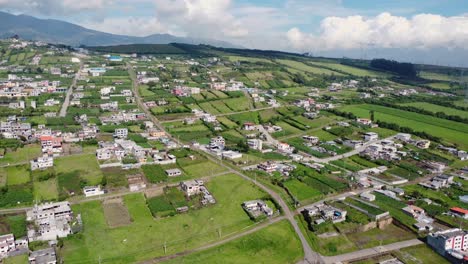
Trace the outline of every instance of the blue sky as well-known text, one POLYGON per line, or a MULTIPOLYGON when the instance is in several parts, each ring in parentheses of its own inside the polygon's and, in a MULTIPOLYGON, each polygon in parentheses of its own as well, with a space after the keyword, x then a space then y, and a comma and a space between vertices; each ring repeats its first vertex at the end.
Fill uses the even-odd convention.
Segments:
POLYGON ((0 0, 0 10, 16 13, 24 13, 45 18, 54 18, 68 21, 90 28, 111 33, 141 36, 159 33, 224 40, 250 48, 270 49, 327 54, 346 55, 348 51, 364 49, 415 49, 429 53, 433 50, 448 50, 452 55, 454 49, 465 55, 468 41, 468 7, 467 0, 237 0, 24 0, 0 0))

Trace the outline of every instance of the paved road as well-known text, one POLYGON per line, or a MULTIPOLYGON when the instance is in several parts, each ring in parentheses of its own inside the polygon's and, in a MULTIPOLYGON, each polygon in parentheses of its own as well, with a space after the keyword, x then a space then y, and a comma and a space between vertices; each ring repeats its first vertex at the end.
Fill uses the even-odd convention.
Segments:
POLYGON ((273 224, 285 219, 285 216, 281 216, 262 222, 253 228, 247 230, 247 231, 243 232, 230 236, 226 238, 192 250, 189 250, 166 256, 155 258, 151 260, 141 262, 141 264, 157 263, 188 255, 197 252, 209 249, 226 243, 253 233, 273 224))
POLYGON ((77 80, 83 67, 83 63, 80 63, 80 67, 77 73, 76 73, 71 85, 70 86, 68 90, 63 104, 59 114, 60 117, 65 117, 67 112, 68 107, 70 103, 70 98, 73 92, 73 89, 76 85, 77 80))
POLYGON ((423 242, 417 239, 413 239, 411 240, 403 241, 390 244, 383 246, 374 247, 340 255, 334 256, 329 257, 323 256, 325 263, 338 263, 359 260, 364 259, 379 255, 386 253, 403 248, 409 247, 417 245, 423 244, 423 242))

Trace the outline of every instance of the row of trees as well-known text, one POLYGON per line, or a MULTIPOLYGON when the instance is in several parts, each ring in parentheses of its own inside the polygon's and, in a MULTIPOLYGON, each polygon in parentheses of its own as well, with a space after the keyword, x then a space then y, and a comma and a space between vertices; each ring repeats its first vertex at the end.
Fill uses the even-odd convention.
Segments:
POLYGON ((415 67, 412 63, 401 63, 393 60, 379 59, 373 59, 370 64, 371 67, 374 68, 378 69, 395 73, 401 76, 408 77, 416 77, 417 73, 417 71, 415 67))

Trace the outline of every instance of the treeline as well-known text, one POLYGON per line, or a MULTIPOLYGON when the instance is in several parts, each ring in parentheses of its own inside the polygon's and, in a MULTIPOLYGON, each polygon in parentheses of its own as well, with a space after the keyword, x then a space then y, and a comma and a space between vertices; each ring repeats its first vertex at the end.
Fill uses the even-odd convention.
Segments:
POLYGON ((381 128, 385 128, 404 133, 412 134, 425 139, 440 143, 442 138, 434 136, 422 131, 414 131, 412 128, 399 126, 398 124, 381 121, 376 121, 376 122, 381 128))
POLYGON ((411 63, 401 63, 396 61, 383 59, 373 59, 370 64, 371 67, 374 68, 391 72, 395 73, 401 76, 410 77, 416 77, 417 73, 415 66, 411 63))
POLYGON ((400 105, 388 102, 375 100, 368 101, 364 100, 368 103, 379 105, 396 109, 427 115, 443 119, 445 119, 458 122, 467 123, 468 123, 468 118, 464 118, 457 115, 449 115, 443 112, 434 112, 420 108, 412 106, 406 105, 400 105))
MULTIPOLYGON (((376 122, 379 126, 380 127, 389 129, 403 133, 407 133, 415 135, 421 138, 427 139, 436 142, 440 143, 441 142, 441 138, 434 136, 422 131, 415 131, 411 128, 407 127, 403 127, 399 125, 394 123, 390 123, 378 120, 376 122)), ((340 111, 335 109, 328 109, 327 111, 336 115, 344 117, 350 119, 355 119, 358 117, 353 114, 354 113, 340 111)))

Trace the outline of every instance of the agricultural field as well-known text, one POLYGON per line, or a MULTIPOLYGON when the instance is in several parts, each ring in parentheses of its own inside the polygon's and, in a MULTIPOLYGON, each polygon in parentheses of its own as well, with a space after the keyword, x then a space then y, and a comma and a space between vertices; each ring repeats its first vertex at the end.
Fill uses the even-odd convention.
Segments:
POLYGON ((239 239, 234 240, 223 245, 214 248, 164 262, 162 263, 221 263, 261 263, 265 262, 272 263, 294 263, 302 259, 303 255, 300 242, 289 223, 285 221, 281 221, 254 233, 239 239))
POLYGON ((236 175, 230 174, 212 178, 206 185, 217 201, 216 205, 180 215, 155 220, 147 206, 144 196, 140 194, 126 195, 123 200, 124 204, 127 209, 132 220, 132 224, 117 228, 109 228, 106 219, 101 202, 97 201, 89 202, 73 206, 74 211, 82 214, 84 224, 86 228, 82 235, 70 237, 64 240, 64 246, 61 251, 66 262, 81 261, 85 259, 89 261, 98 260, 100 256, 103 263, 127 263, 164 255, 163 246, 165 242, 169 254, 196 247, 218 238, 219 234, 223 237, 233 232, 237 232, 251 225, 251 221, 240 206, 243 201, 262 198, 265 194, 236 175))
POLYGON ((464 118, 468 118, 468 111, 459 110, 454 108, 447 107, 429 103, 423 102, 415 102, 411 103, 405 103, 401 105, 407 106, 411 106, 428 111, 435 113, 440 112, 442 112, 448 115, 452 115, 457 116, 464 118))
POLYGON ((449 120, 447 120, 425 115, 376 105, 353 105, 342 107, 340 110, 352 113, 360 117, 367 118, 369 117, 369 111, 375 111, 375 119, 378 120, 390 123, 395 123, 403 127, 408 127, 416 131, 421 131, 443 139, 443 141, 456 144, 464 148, 468 148, 468 143, 464 139, 468 134, 468 124, 465 124, 449 120))

